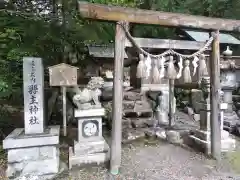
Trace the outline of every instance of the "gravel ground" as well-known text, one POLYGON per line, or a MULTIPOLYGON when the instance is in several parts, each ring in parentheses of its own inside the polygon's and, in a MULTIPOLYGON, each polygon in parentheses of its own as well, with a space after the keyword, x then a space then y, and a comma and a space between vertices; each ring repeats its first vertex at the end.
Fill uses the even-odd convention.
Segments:
POLYGON ((109 175, 107 170, 104 168, 97 167, 74 170, 70 172, 64 174, 56 179, 61 180, 119 180, 240 180, 240 176, 238 176, 231 171, 229 165, 224 161, 217 166, 213 160, 209 160, 204 156, 193 151, 190 151, 181 147, 166 143, 158 143, 155 145, 146 145, 142 144, 126 145, 123 149, 122 160, 122 164, 121 175, 114 178, 109 175))

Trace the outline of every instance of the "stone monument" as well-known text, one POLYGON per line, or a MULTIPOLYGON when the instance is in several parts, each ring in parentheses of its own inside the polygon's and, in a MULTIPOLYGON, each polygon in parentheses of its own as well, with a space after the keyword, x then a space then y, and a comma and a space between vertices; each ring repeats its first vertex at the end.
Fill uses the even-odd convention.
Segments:
POLYGON ((98 99, 101 94, 101 89, 104 83, 103 78, 97 77, 92 77, 86 88, 82 90, 75 86, 75 90, 76 94, 73 97, 73 101, 78 109, 75 109, 74 115, 78 120, 78 140, 74 142, 74 147, 69 147, 69 170, 75 165, 80 166, 86 164, 96 163, 98 164, 106 162, 109 158, 110 153, 108 145, 102 136, 102 116, 104 116, 105 112, 104 108, 102 108, 101 104, 98 99))
POLYGON ((226 129, 230 131, 233 131, 238 123, 239 123, 239 119, 235 111, 233 111, 232 91, 236 88, 237 83, 236 76, 236 71, 235 61, 231 59, 230 58, 232 54, 232 52, 229 48, 229 46, 227 46, 227 50, 223 52, 224 58, 220 65, 221 75, 221 86, 222 90, 224 93, 224 99, 223 97, 224 102, 228 105, 226 110, 224 112, 224 129, 226 129))
MULTIPOLYGON (((200 115, 200 130, 197 130, 194 135, 190 135, 190 137, 193 141, 194 145, 197 145, 199 148, 201 150, 207 154, 209 155, 211 152, 211 137, 210 120, 211 122, 210 115, 211 111, 210 110, 210 77, 203 77, 201 83, 202 87, 203 101, 201 102, 200 115)), ((235 149, 235 139, 233 139, 229 136, 229 132, 223 130, 223 110, 227 108, 227 104, 225 103, 220 102, 219 127, 220 125, 221 131, 221 147, 222 151, 229 151, 235 149)))
POLYGON ((45 127, 44 100, 44 71, 41 58, 27 57, 23 59, 24 101, 24 128, 17 128, 3 140, 3 148, 7 150, 8 158, 8 165, 6 174, 9 179, 25 178, 30 176, 32 178, 44 180, 53 178, 60 171, 59 164, 59 136, 60 126, 53 126, 45 127))

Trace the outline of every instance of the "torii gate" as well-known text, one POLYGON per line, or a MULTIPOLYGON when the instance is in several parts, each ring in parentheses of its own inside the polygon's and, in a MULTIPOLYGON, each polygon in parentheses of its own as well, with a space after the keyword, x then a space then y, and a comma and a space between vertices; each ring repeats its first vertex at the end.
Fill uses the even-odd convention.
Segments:
POLYGON ((114 77, 113 110, 112 135, 111 148, 110 171, 113 174, 118 174, 121 163, 121 151, 122 129, 122 103, 123 91, 122 87, 123 81, 123 71, 124 53, 127 39, 124 31, 122 28, 122 24, 127 28, 128 23, 147 24, 174 27, 184 27, 208 30, 213 33, 215 37, 212 43, 212 48, 210 64, 211 72, 210 74, 211 84, 211 151, 214 158, 218 160, 221 158, 221 139, 220 128, 218 122, 219 107, 218 105, 219 101, 220 81, 220 71, 219 66, 220 62, 219 41, 219 31, 231 31, 240 32, 240 20, 232 20, 228 19, 212 18, 200 16, 187 15, 175 13, 171 13, 155 11, 129 8, 96 4, 79 1, 79 11, 83 17, 91 19, 116 22, 115 45, 114 77))

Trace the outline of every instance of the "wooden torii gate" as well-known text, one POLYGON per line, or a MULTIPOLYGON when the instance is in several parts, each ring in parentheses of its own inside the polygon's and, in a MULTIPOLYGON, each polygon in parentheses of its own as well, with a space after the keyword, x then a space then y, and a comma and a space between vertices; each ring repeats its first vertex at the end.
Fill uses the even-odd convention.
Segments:
MULTIPOLYGON (((201 29, 209 30, 215 38, 212 43, 212 47, 210 64, 211 94, 211 151, 214 158, 218 160, 221 158, 221 134, 218 122, 219 107, 218 105, 219 101, 220 81, 220 71, 219 66, 220 62, 219 41, 219 31, 231 31, 240 32, 240 20, 232 20, 228 19, 212 18, 200 16, 187 15, 175 13, 171 13, 155 11, 129 8, 96 4, 79 1, 79 11, 83 17, 91 19, 116 22, 115 46, 114 77, 113 110, 112 135, 111 148, 110 171, 113 174, 118 174, 121 163, 121 150, 122 128, 122 104, 123 90, 122 86, 123 82, 123 70, 124 54, 127 38, 123 29, 122 26, 128 27, 128 23, 147 24, 174 27, 183 27, 201 29)), ((168 47, 167 43, 165 47, 168 47)))

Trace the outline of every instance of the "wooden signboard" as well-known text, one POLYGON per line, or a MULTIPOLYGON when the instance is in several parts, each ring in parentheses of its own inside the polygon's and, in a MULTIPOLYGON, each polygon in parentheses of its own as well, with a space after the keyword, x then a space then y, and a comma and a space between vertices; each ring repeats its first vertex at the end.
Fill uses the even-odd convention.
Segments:
POLYGON ((62 64, 59 64, 49 67, 49 70, 50 86, 73 86, 77 85, 77 72, 79 68, 72 66, 69 65, 64 63, 60 63, 62 64))
POLYGON ((64 136, 66 136, 67 132, 66 133, 67 125, 66 106, 66 87, 69 86, 76 86, 77 84, 77 72, 79 68, 63 63, 62 63, 60 64, 59 64, 49 67, 49 80, 50 86, 61 86, 62 91, 63 103, 63 122, 64 132, 64 136))

